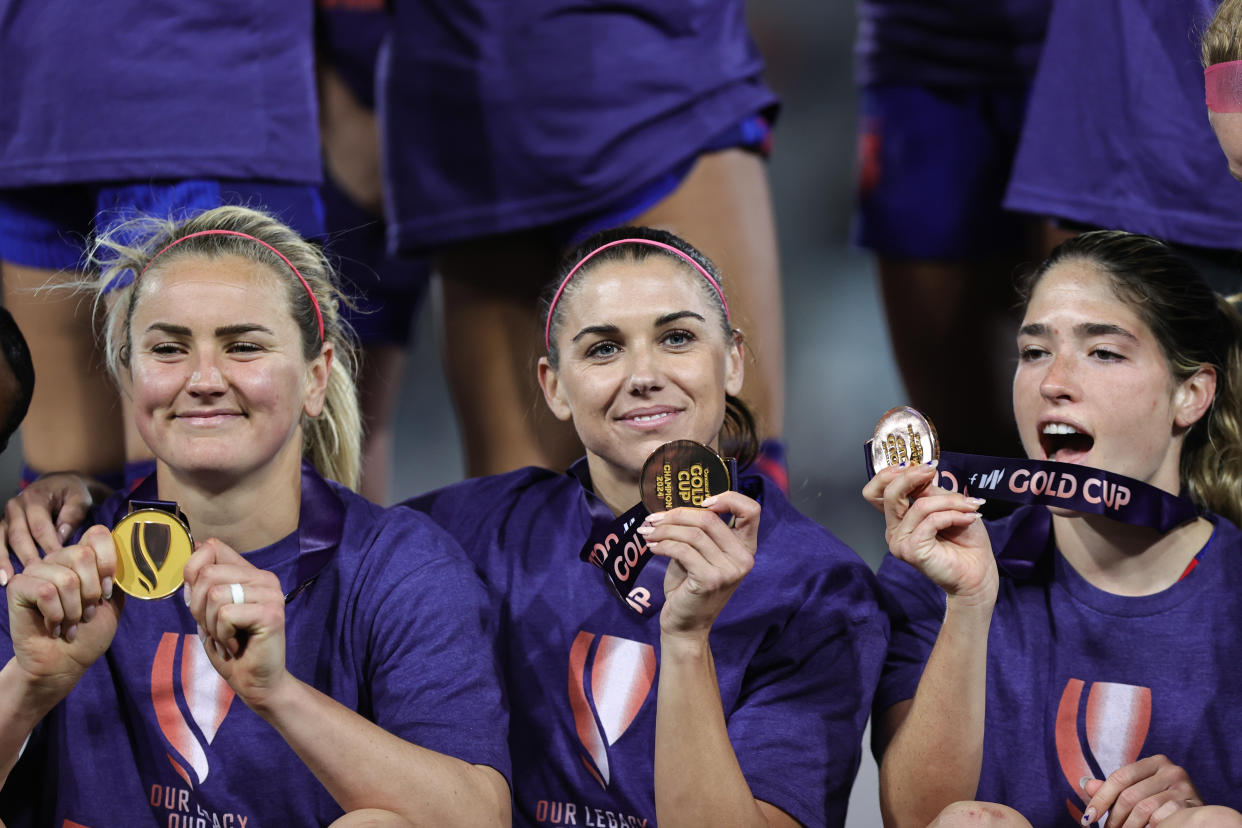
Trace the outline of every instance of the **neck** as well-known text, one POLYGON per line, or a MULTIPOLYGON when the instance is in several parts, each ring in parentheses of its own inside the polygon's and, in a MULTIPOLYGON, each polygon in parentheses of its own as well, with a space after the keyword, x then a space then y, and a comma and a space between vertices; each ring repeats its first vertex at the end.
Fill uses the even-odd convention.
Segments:
POLYGON ((1095 587, 1114 594, 1130 596, 1150 595, 1167 589, 1179 579, 1190 562, 1210 538, 1214 526, 1203 517, 1187 522, 1164 534, 1152 528, 1131 525, 1094 515, 1062 515, 1054 512, 1052 521, 1055 540, 1062 555, 1079 574, 1095 587))
POLYGON ((619 516, 635 505, 641 499, 638 475, 618 474, 618 470, 593 454, 588 453, 587 460, 594 492, 608 506, 615 516, 619 516))
POLYGON ((283 458, 260 471, 245 474, 238 479, 230 476, 174 471, 161 461, 157 465, 157 483, 160 499, 175 500, 189 519, 193 536, 200 542, 213 537, 242 553, 268 546, 293 532, 298 526, 301 495, 301 457, 294 454, 291 461, 283 458))

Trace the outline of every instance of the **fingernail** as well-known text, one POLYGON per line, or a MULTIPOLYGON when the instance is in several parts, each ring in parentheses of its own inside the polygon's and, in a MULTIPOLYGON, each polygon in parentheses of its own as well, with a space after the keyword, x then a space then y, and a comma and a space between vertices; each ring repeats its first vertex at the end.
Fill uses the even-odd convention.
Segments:
POLYGON ((52 632, 52 638, 60 638, 61 634, 62 627, 58 623, 54 628, 52 632))
POLYGON ((59 538, 62 543, 70 536, 72 529, 70 525, 66 523, 63 523, 59 525, 57 530, 59 538))
POLYGON ((982 505, 987 502, 985 499, 976 497, 967 497, 966 502, 971 505, 977 507, 982 505))
POLYGON ((933 468, 937 468, 939 463, 939 458, 935 458, 928 463, 929 466, 933 468))
POLYGON ((69 626, 67 630, 65 630, 65 641, 72 643, 76 637, 78 626, 77 628, 77 623, 69 626))
POLYGON ((1080 789, 1085 789, 1087 783, 1092 780, 1093 777, 1089 776, 1083 776, 1079 781, 1079 785, 1080 789))
POLYGON ((83 620, 88 622, 95 616, 97 607, 93 603, 86 606, 83 611, 83 620))
POLYGON ((105 600, 110 600, 112 596, 114 583, 112 576, 107 576, 103 581, 103 593, 105 600))
POLYGON ((654 541, 646 541, 646 545, 648 549, 653 549, 658 546, 660 542, 652 540, 654 541))
POLYGON ((1081 822, 1082 826, 1089 826, 1095 819, 1095 812, 1093 808, 1089 808, 1084 813, 1081 822))
POLYGON ((0 588, 7 587, 9 580, 9 576, 7 570, 0 570, 0 588))
POLYGON ((662 512, 656 512, 648 515, 645 520, 646 523, 654 525, 660 522, 664 519, 666 513, 662 512))
POLYGON ((709 496, 701 501, 700 506, 703 507, 709 507, 714 504, 717 500, 717 496, 709 496))
POLYGON ((646 535, 654 531, 655 527, 645 523, 639 525, 635 531, 642 535, 646 535))
POLYGON ((907 465, 907 461, 903 461, 899 463, 899 467, 904 467, 907 465))
POLYGON ((185 606, 189 607, 190 603, 190 589, 188 584, 184 584, 182 591, 182 595, 185 606))

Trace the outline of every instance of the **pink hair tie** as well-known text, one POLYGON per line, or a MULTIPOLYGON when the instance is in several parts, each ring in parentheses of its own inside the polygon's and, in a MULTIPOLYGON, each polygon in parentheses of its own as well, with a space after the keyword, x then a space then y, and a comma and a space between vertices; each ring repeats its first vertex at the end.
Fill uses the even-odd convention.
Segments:
POLYGON ((300 272, 286 256, 270 244, 258 238, 243 232, 224 229, 209 229, 188 234, 173 241, 158 251, 149 259, 147 264, 139 274, 139 278, 147 272, 158 258, 170 249, 189 239, 206 236, 217 235, 235 236, 253 241, 272 252, 284 262, 298 279, 306 291, 314 308, 316 315, 320 342, 324 343, 324 323, 320 306, 312 290, 307 281, 300 272))
POLYGON ((1242 60, 1236 60, 1211 65, 1204 70, 1206 104, 1209 110, 1219 113, 1233 113, 1242 112, 1242 60))
POLYGON ((727 321, 731 325, 731 319, 728 306, 720 284, 703 266, 683 251, 671 245, 653 240, 638 238, 626 238, 607 243, 588 253, 574 265, 559 286, 550 303, 545 330, 545 348, 550 351, 550 329, 555 309, 563 293, 571 279, 585 264, 602 251, 623 244, 631 243, 652 246, 671 252, 691 265, 712 287, 720 299, 727 321))

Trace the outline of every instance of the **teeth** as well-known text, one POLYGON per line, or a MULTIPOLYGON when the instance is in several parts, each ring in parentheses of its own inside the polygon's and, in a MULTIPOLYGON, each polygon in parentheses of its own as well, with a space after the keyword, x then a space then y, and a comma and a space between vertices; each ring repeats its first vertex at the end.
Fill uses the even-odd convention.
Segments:
POLYGON ((1048 423, 1043 429, 1043 434, 1052 435, 1060 435, 1079 434, 1080 432, 1070 425, 1061 423, 1048 423))
POLYGON ((636 416, 632 419, 637 422, 647 422, 668 416, 667 412, 657 414, 636 416))

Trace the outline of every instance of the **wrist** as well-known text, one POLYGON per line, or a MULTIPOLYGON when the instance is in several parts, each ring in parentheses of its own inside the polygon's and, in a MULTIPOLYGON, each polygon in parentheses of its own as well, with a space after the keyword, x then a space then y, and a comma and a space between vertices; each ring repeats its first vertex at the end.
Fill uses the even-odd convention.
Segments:
POLYGON ((680 661, 689 662, 707 660, 711 659, 711 653, 708 632, 674 632, 662 630, 660 640, 660 658, 662 664, 672 661, 680 661))
POLYGON ((296 714, 300 700, 300 692, 307 687, 285 670, 280 676, 260 691, 246 694, 238 694, 250 709, 270 724, 278 727, 278 719, 296 714))
POLYGON ((32 725, 41 719, 62 700, 66 697, 76 684, 80 676, 64 676, 53 678, 34 675, 21 666, 15 656, 0 671, 0 686, 4 686, 0 696, 15 702, 15 711, 25 715, 32 725))

